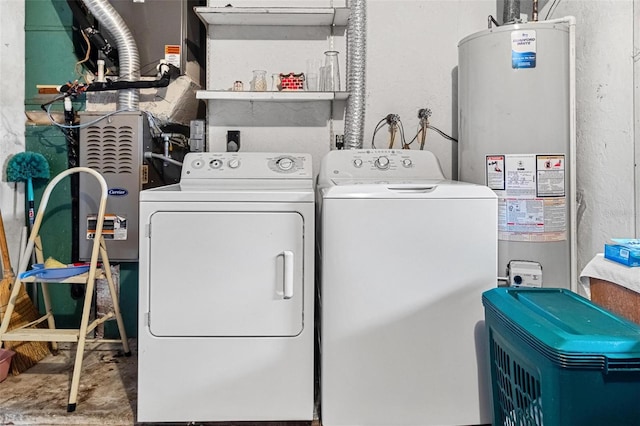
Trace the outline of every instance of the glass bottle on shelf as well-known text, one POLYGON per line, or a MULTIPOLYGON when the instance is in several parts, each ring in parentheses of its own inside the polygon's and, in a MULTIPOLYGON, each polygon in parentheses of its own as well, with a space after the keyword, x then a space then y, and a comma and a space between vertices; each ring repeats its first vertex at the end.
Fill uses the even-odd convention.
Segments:
POLYGON ((340 77, 338 60, 338 56, 339 52, 335 51, 324 51, 325 59, 323 73, 324 83, 323 87, 325 91, 331 91, 335 92, 340 90, 340 77))

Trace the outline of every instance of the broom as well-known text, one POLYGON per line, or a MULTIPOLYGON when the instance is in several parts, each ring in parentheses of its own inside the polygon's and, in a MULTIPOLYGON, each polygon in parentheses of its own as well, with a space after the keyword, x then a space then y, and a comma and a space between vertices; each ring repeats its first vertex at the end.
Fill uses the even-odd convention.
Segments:
MULTIPOLYGON (((17 375, 31 367, 50 354, 49 343, 37 341, 31 342, 5 341, 4 344, 5 348, 15 352, 11 365, 11 371, 13 375, 17 375)), ((3 277, 0 283, 0 320, 4 319, 4 315, 6 311, 15 279, 14 273, 10 263, 7 241, 1 211, 0 214, 0 250, 2 257, 2 263, 3 277)), ((22 326, 40 318, 40 313, 36 310, 23 285, 22 285, 15 302, 15 308, 11 316, 8 331, 22 326)))

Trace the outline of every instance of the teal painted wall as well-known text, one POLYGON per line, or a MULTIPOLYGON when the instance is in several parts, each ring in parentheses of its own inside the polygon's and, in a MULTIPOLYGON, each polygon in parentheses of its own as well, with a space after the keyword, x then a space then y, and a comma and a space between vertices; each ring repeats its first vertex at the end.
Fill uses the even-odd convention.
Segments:
MULTIPOLYGON (((51 99, 51 95, 38 95, 37 85, 60 85, 80 78, 76 71, 77 59, 73 51, 72 32, 72 15, 65 0, 25 0, 25 111, 41 111, 40 105, 51 99)), ((68 178, 58 184, 48 203, 47 214, 43 223, 41 233, 45 257, 51 256, 64 263, 71 262, 72 219, 71 208, 70 183, 68 178)), ((28 126, 26 130, 26 150, 43 154, 49 163, 52 177, 67 168, 67 148, 65 138, 61 130, 53 126, 28 126)), ((120 303, 127 334, 131 337, 137 336, 138 263, 120 263, 120 303)), ((57 324, 62 328, 77 327, 82 312, 82 300, 72 299, 69 285, 51 285, 52 302, 57 324)), ((47 182, 34 181, 36 210, 47 182)), ((114 335, 118 332, 111 320, 105 327, 107 334, 114 335)), ((76 110, 83 110, 85 100, 80 98, 73 103, 76 110)), ((51 110, 62 110, 62 102, 57 102, 51 110)))

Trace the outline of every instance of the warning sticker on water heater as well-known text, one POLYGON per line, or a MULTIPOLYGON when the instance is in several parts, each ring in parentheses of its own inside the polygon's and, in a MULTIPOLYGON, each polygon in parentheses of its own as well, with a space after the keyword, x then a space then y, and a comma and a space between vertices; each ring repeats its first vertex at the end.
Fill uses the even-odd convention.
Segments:
POLYGON ((505 155, 486 155, 486 181, 488 187, 494 190, 505 190, 505 155))
POLYGON ((499 226, 499 240, 537 242, 562 241, 567 239, 567 210, 565 194, 565 157, 561 154, 514 154, 512 155, 495 155, 487 156, 487 184, 498 194, 499 226), (504 174, 500 183, 499 175, 494 166, 503 165, 504 174))
POLYGON ((512 69, 518 69, 535 68, 536 66, 537 47, 535 30, 511 31, 512 59, 512 69))

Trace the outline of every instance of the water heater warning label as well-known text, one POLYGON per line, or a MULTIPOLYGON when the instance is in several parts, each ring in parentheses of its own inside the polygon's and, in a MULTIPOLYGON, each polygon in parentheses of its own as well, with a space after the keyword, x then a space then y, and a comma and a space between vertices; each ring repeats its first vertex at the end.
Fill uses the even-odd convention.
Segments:
POLYGON ((511 34, 512 56, 512 69, 518 69, 535 68, 536 66, 537 47, 536 38, 536 30, 527 30, 525 31, 512 31, 511 34))
POLYGON ((498 194, 499 226, 499 239, 509 241, 546 242, 567 240, 567 210, 565 194, 565 156, 561 154, 511 154, 509 155, 486 155, 487 185, 498 194))

